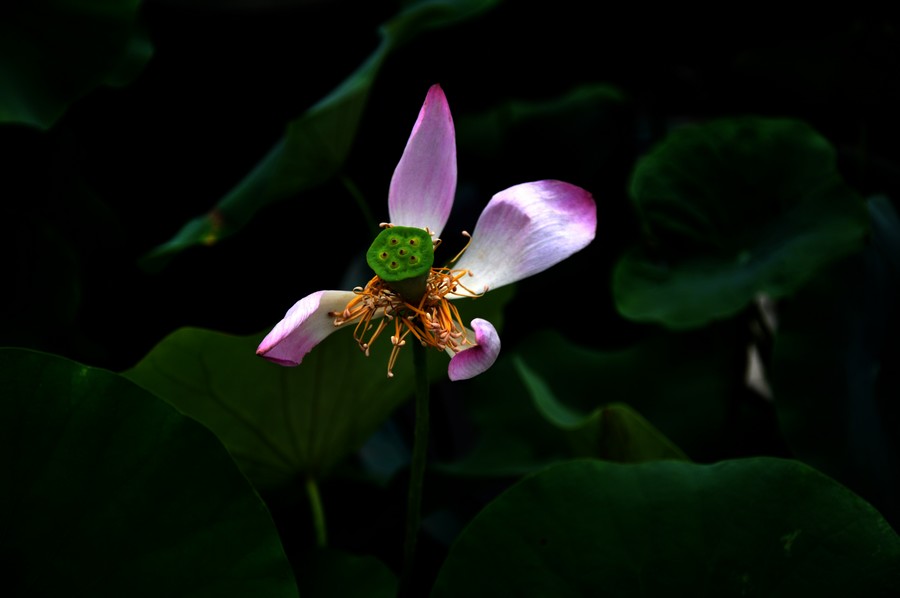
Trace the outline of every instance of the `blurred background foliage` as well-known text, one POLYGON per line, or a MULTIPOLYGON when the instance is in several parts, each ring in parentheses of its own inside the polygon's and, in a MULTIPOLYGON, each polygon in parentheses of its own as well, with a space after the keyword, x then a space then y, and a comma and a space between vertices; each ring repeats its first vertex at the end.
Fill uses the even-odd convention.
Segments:
MULTIPOLYGON (((817 579, 828 592, 865 586, 871 596, 898 590, 900 505, 900 300, 900 148, 900 33, 895 19, 818 12, 793 19, 755 12, 716 26, 685 9, 659 14, 573 2, 284 0, 43 0, 0 8, 0 136, 4 289, 0 360, 10 455, 24 454, 2 505, 9 520, 20 510, 50 509, 67 535, 74 512, 41 497, 53 494, 130 506, 97 515, 101 530, 116 531, 124 517, 146 518, 162 501, 189 521, 200 517, 195 500, 215 488, 233 497, 241 534, 204 519, 220 569, 142 560, 140 549, 122 557, 122 568, 182 567, 172 583, 218 591, 220 571, 264 580, 256 595, 394 595, 401 548, 412 423, 410 355, 403 355, 394 380, 386 380, 384 346, 365 360, 348 334, 334 334, 297 368, 280 368, 253 355, 259 340, 297 299, 320 289, 352 288, 368 279, 362 258, 376 223, 387 219, 387 187, 428 87, 439 82, 448 97, 457 130, 459 177, 456 201, 438 259, 453 256, 491 195, 514 184, 553 177, 587 188, 598 202, 598 236, 589 247, 544 273, 462 306, 467 318, 487 317, 500 329, 504 350, 494 368, 474 380, 449 384, 444 356, 431 356, 432 428, 417 590, 442 595, 489 595, 486 579, 559 593, 558 581, 591 569, 574 587, 627 589, 641 578, 604 571, 650 571, 693 589, 695 569, 659 567, 678 557, 716 569, 704 587, 712 595, 789 592, 785 579, 817 579), (165 475, 132 475, 77 439, 111 433, 123 462, 158 463, 165 475), (150 443, 154 417, 190 436, 183 451, 201 453, 195 466, 150 443), (257 567, 234 568, 232 546, 249 538, 259 547, 257 567), (309 508, 324 505, 328 548, 317 547, 309 508), (622 515, 615 534, 600 518, 586 524, 596 535, 579 534, 581 521, 604 509, 622 515), (54 443, 73 413, 79 423, 57 452, 33 451, 33 443, 54 443), (512 563, 533 562, 536 578, 516 579, 512 563), (655 538, 666 554, 654 557, 634 537, 655 538), (612 559, 605 548, 624 540, 629 550, 612 559), (779 558, 812 554, 798 569, 779 558), (104 418, 112 404, 136 413, 104 418), (192 480, 191 469, 218 473, 192 480)), ((0 553, 31 565, 12 583, 34 590, 46 564, 70 586, 121 596, 127 577, 99 586, 89 573, 48 552, 55 534, 44 528, 25 549, 4 543, 0 553)), ((167 546, 150 526, 139 526, 128 539, 137 547, 167 546)), ((18 519, 9 538, 29 537, 35 518, 18 519)), ((123 540, 112 532, 88 540, 99 545, 123 540)), ((90 550, 66 559, 97 558, 90 550)))

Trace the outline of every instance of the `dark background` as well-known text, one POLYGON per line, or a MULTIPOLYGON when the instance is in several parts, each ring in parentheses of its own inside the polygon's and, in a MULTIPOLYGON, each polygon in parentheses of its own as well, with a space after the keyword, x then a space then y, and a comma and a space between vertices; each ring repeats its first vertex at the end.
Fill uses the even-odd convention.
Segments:
MULTIPOLYGON (((398 12, 401 4, 339 0, 296 2, 184 2, 146 0, 140 20, 156 50, 141 74, 125 88, 97 88, 71 104, 63 117, 47 132, 15 124, 0 125, 0 149, 5 157, 1 248, 4 264, 2 345, 36 348, 117 372, 132 367, 158 342, 182 325, 245 335, 269 330, 295 301, 313 291, 341 287, 347 265, 367 248, 371 234, 345 187, 335 180, 263 209, 249 226, 217 245, 187 249, 158 272, 142 269, 140 258, 176 233, 184 223, 208 210, 252 169, 297 117, 339 85, 379 44, 378 26, 398 12)), ((594 244, 538 278, 523 281, 508 310, 503 349, 510 350, 532 330, 551 325, 574 342, 602 350, 629 346, 655 327, 623 320, 613 306, 608 277, 617 259, 640 235, 628 198, 628 181, 637 158, 680 122, 744 114, 796 117, 810 123, 837 147, 842 175, 862 194, 898 194, 898 34, 895 22, 873 16, 819 13, 792 17, 770 12, 729 9, 729 13, 597 7, 592 3, 559 0, 552 3, 506 2, 471 20, 424 35, 387 58, 372 89, 352 151, 343 170, 365 196, 378 220, 387 220, 386 199, 390 178, 430 84, 441 83, 457 122, 510 100, 547 101, 586 83, 610 84, 626 99, 611 111, 525 132, 496 155, 484 156, 460 143, 458 205, 444 233, 445 240, 472 226, 491 194, 521 182, 555 177, 592 191, 598 204, 598 233, 594 244)), ((402 522, 406 481, 402 475, 380 493, 367 496, 365 510, 350 499, 359 487, 337 478, 324 486, 336 545, 394 560, 401 547, 377 541, 378 534, 402 522)), ((309 540, 308 516, 288 497, 270 497, 289 553, 309 540)), ((435 423, 435 453, 449 458, 469 447, 471 430, 455 420, 435 423)), ((473 514, 506 484, 501 480, 464 493, 460 512, 473 514)), ((787 454, 778 439, 762 438, 742 450, 787 454)), ((435 393, 450 418, 464 416, 446 405, 454 391, 440 387, 435 393)), ((425 538, 424 546, 436 569, 444 549, 425 538)), ((430 479, 425 496, 453 491, 430 479)), ((396 420, 408 436, 411 413, 402 409, 396 420)))
MULTIPOLYGON (((123 89, 98 88, 74 103, 49 132, 5 124, 0 142, 7 158, 4 245, 9 286, 3 343, 40 348, 117 371, 131 366, 170 331, 187 324, 248 335, 271 326, 296 299, 314 290, 338 286, 344 263, 303 259, 304 252, 326 231, 338 230, 347 241, 329 249, 349 259, 368 243, 369 232, 344 187, 335 181, 264 209, 247 229, 215 246, 188 249, 158 273, 141 270, 137 259, 176 233, 184 222, 207 211, 255 165, 283 133, 285 125, 331 91, 377 47, 379 26, 398 10, 397 4, 338 1, 324 2, 219 3, 148 1, 141 8, 141 20, 156 51, 142 73, 123 89)), ((478 210, 494 192, 523 181, 554 177, 586 187, 598 200, 599 227, 596 243, 561 268, 562 289, 594 304, 587 327, 560 299, 562 292, 544 294, 527 281, 525 290, 541 294, 541 318, 550 318, 574 337, 604 348, 630 342, 637 327, 620 321, 612 306, 607 282, 610 266, 637 233, 626 192, 633 161, 675 123, 719 115, 754 114, 798 117, 809 121, 840 149, 844 175, 864 193, 888 191, 898 184, 895 167, 897 33, 893 22, 841 14, 797 17, 743 14, 738 18, 678 11, 653 17, 640 10, 591 10, 580 2, 505 3, 467 22, 426 34, 388 57, 373 88, 345 170, 371 204, 376 219, 385 219, 387 186, 428 86, 441 83, 457 120, 509 100, 541 101, 554 98, 585 82, 600 82, 618 87, 628 99, 618 112, 591 123, 575 122, 561 131, 542 129, 488 161, 459 152, 460 188, 473 198, 465 215, 458 206, 444 236, 473 225, 478 210), (856 167, 862 141, 870 158, 865 173, 856 167), (585 130, 594 137, 570 138, 585 130)))

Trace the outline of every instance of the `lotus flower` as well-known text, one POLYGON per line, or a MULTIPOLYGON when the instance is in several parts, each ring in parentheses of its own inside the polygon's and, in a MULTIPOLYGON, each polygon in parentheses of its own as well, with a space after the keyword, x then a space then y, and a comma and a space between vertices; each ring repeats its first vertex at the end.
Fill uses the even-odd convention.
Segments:
POLYGON ((281 365, 298 366, 305 355, 330 334, 342 327, 355 326, 354 338, 367 356, 372 345, 387 329, 393 346, 387 369, 389 378, 400 350, 409 339, 449 353, 448 376, 454 381, 472 378, 490 368, 499 356, 501 341, 492 323, 476 317, 467 328, 452 301, 480 295, 541 272, 589 245, 596 233, 596 204, 590 193, 575 185, 555 180, 544 180, 516 185, 494 195, 483 210, 470 236, 467 247, 445 267, 433 267, 434 252, 453 205, 457 179, 455 131, 446 96, 439 85, 431 86, 390 184, 388 200, 389 219, 367 253, 367 260, 375 275, 365 286, 349 290, 322 290, 300 299, 262 341, 256 354, 281 365))

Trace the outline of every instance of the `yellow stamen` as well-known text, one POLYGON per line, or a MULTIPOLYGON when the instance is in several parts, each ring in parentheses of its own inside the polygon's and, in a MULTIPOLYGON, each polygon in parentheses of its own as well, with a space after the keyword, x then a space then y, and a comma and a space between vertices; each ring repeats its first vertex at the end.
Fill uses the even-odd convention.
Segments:
POLYGON ((479 297, 483 293, 476 293, 460 282, 463 277, 472 274, 467 270, 453 270, 449 268, 432 268, 429 273, 424 294, 418 304, 411 304, 391 289, 389 285, 376 275, 365 286, 353 289, 356 295, 341 311, 329 312, 336 327, 355 322, 354 338, 367 356, 373 343, 392 322, 395 326, 390 339, 392 345, 387 374, 391 378, 401 348, 406 344, 406 337, 411 334, 422 345, 444 351, 459 352, 466 345, 471 345, 472 341, 467 338, 464 325, 456 307, 447 299, 448 295, 467 297, 479 297), (382 316, 375 327, 371 320, 382 316))
MULTIPOLYGON (((462 235, 468 238, 466 244, 458 253, 455 257, 450 260, 451 265, 456 263, 460 258, 466 250, 471 243, 472 239, 470 234, 466 231, 462 231, 462 235)), ((440 244, 440 239, 437 239, 437 244, 440 244)), ((438 247, 435 245, 435 249, 438 247)))

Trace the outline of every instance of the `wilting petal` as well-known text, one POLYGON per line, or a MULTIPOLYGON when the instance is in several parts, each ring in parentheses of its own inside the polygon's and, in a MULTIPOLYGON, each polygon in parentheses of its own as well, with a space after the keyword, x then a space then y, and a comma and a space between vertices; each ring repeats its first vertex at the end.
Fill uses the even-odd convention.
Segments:
POLYGON ((451 211, 456 188, 457 174, 455 131, 448 103, 440 85, 432 85, 427 95, 404 151, 391 180, 388 199, 390 220, 395 225, 423 228, 428 227, 437 235, 441 233, 451 211))
POLYGON ((260 343, 256 353, 266 359, 281 365, 290 366, 298 365, 309 351, 325 338, 339 328, 333 324, 333 320, 327 313, 334 311, 342 311, 355 294, 349 291, 318 291, 300 300, 292 306, 285 316, 260 343))
POLYGON ((498 357, 501 346, 499 335, 491 323, 485 319, 475 318, 471 323, 474 330, 476 345, 454 354, 449 363, 448 372, 450 381, 456 381, 468 379, 482 373, 491 367, 498 357))
POLYGON ((474 229, 470 246, 453 268, 469 269, 473 276, 464 278, 462 282, 475 292, 482 292, 484 288, 495 289, 543 271, 584 248, 594 239, 596 231, 596 204, 590 193, 579 187, 561 181, 546 180, 517 185, 500 192, 493 197, 483 211, 474 229))

